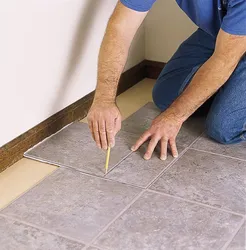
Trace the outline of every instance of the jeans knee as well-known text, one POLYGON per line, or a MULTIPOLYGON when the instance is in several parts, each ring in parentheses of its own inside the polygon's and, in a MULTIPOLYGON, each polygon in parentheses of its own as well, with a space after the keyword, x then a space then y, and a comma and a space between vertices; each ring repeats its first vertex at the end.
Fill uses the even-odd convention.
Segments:
POLYGON ((206 121, 206 132, 209 137, 222 144, 226 144, 225 145, 233 143, 233 139, 234 135, 233 135, 229 125, 223 119, 219 117, 208 117, 206 121))
POLYGON ((170 106, 171 102, 166 94, 168 90, 167 91, 163 90, 163 86, 165 86, 166 85, 162 83, 164 82, 160 83, 162 84, 158 83, 158 79, 152 91, 152 97, 153 101, 158 108, 163 112, 164 111, 170 106))

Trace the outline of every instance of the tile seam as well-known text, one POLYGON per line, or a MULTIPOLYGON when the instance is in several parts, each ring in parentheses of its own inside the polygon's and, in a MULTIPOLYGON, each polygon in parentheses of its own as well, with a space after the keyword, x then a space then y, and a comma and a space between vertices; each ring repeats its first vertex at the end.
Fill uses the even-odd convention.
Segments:
POLYGON ((132 201, 125 206, 125 208, 121 210, 122 211, 118 213, 118 215, 114 216, 116 217, 112 219, 98 234, 87 244, 87 248, 88 247, 92 245, 96 246, 97 248, 97 246, 98 245, 94 244, 97 239, 110 227, 113 223, 129 209, 140 197, 144 194, 146 190, 142 190, 132 201))
POLYGON ((245 221, 245 219, 244 217, 237 228, 236 228, 234 233, 232 233, 231 237, 229 237, 228 241, 225 243, 221 250, 226 250, 237 234, 242 227, 245 221))
POLYGON ((169 194, 159 191, 151 189, 147 189, 146 191, 153 193, 159 194, 165 196, 166 196, 180 200, 190 203, 195 204, 212 209, 216 210, 217 211, 224 212, 244 218, 245 215, 243 214, 228 210, 219 208, 203 203, 201 203, 197 201, 187 199, 177 196, 169 194))
POLYGON ((190 147, 200 139, 204 133, 203 131, 193 142, 182 151, 178 158, 174 159, 167 167, 160 172, 158 176, 157 176, 151 181, 149 183, 146 187, 146 189, 150 189, 148 188, 164 174, 162 173, 164 173, 172 167, 177 161, 181 159, 184 154, 190 149, 190 147))
POLYGON ((243 161, 244 161, 245 163, 246 159, 239 158, 231 156, 221 154, 217 153, 212 153, 214 152, 199 149, 193 148, 192 147, 189 149, 194 150, 200 152, 202 152, 210 154, 219 156, 227 158, 236 160, 243 161))
POLYGON ((15 216, 4 215, 6 214, 0 214, 0 218, 1 217, 12 220, 33 228, 43 231, 47 233, 55 235, 66 239, 71 240, 78 243, 85 245, 86 245, 86 243, 81 241, 77 239, 71 238, 73 237, 66 236, 60 233, 58 233, 54 231, 50 230, 46 228, 41 227, 36 225, 19 219, 14 217, 15 216))

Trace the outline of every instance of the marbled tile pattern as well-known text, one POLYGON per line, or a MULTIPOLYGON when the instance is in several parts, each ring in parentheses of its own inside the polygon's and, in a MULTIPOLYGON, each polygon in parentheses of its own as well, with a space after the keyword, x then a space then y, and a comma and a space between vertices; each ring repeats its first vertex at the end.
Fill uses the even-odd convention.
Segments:
POLYGON ((207 140, 204 136, 195 142, 204 130, 204 119, 198 118, 191 118, 185 122, 177 138, 177 145, 181 156, 175 161, 169 153, 167 160, 162 162, 159 158, 160 148, 158 147, 150 161, 146 161, 142 158, 147 147, 147 143, 143 145, 139 151, 132 153, 130 148, 141 134, 150 126, 153 119, 160 113, 153 103, 149 103, 123 122, 121 131, 117 136, 116 146, 111 150, 110 167, 110 172, 104 177, 105 153, 97 149, 92 139, 87 125, 82 123, 74 123, 27 152, 25 156, 62 166, 36 186, 20 197, 0 212, 0 250, 25 249, 51 250, 55 249, 112 250, 184 250, 221 249, 240 250, 245 249, 245 224, 238 230, 245 221, 246 195, 246 166, 244 144, 232 146, 223 146, 207 140), (223 155, 239 158, 235 159, 223 155))
POLYGON ((206 204, 216 207, 240 213, 245 215, 246 193, 246 162, 202 152, 193 150, 188 150, 168 171, 164 172, 162 176, 152 185, 151 189, 161 191, 176 196, 206 204))
POLYGON ((75 241, 70 240, 63 237, 52 234, 30 226, 24 224, 13 220, 0 217, 0 250, 12 250, 16 249, 23 250, 38 250, 42 249, 46 250, 50 249, 51 250, 81 250, 84 245, 75 241))
MULTIPOLYGON (((93 141, 87 124, 76 122, 67 127, 35 147, 26 153, 25 154, 26 157, 37 159, 60 166, 70 167, 81 171, 87 173, 103 176, 104 174, 104 168, 106 152, 97 148, 95 142, 93 141)), ((131 152, 130 148, 134 143, 136 141, 137 137, 122 131, 118 133, 116 141, 116 146, 111 150, 111 154, 109 168, 110 169, 125 157, 131 152)))
POLYGON ((238 232, 228 247, 227 250, 245 250, 246 248, 246 229, 245 222, 238 232))
MULTIPOLYGON (((121 182, 138 186, 145 187, 167 167, 173 162, 174 158, 169 154, 168 155, 167 160, 163 161, 160 160, 160 154, 159 150, 155 151, 151 159, 147 161, 143 160, 143 156, 146 150, 146 145, 143 145, 138 151, 133 153, 124 160, 115 168, 107 175, 107 178, 121 182)), ((183 149, 179 148, 179 152, 181 153, 183 149)))
POLYGON ((246 142, 238 143, 240 144, 226 145, 220 144, 209 138, 205 135, 203 135, 192 147, 195 149, 202 150, 218 154, 223 154, 221 155, 229 156, 241 159, 246 160, 246 142))
POLYGON ((42 183, 4 209, 2 213, 20 220, 29 222, 36 226, 40 226, 84 242, 88 242, 122 210, 140 191, 139 189, 126 186, 122 184, 93 177, 86 176, 74 170, 63 169, 59 169, 54 173, 46 178, 42 183))
POLYGON ((230 214, 203 207, 199 205, 186 202, 158 194, 152 193, 146 193, 137 201, 104 232, 95 243, 110 250, 139 249, 197 249, 201 250, 214 249, 220 249, 226 243, 227 239, 242 220, 239 216, 231 215, 230 214))

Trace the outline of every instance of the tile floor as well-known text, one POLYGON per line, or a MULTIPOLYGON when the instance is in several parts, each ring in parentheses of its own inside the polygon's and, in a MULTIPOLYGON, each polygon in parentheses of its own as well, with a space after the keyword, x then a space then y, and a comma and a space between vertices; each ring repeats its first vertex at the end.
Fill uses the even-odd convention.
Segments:
MULTIPOLYGON (((220 249, 241 250, 245 249, 246 169, 246 154, 244 150, 246 144, 227 146, 217 144, 202 135, 201 120, 191 119, 186 123, 177 139, 180 155, 178 159, 173 159, 170 155, 166 162, 161 162, 156 153, 151 161, 144 161, 142 158, 144 147, 137 153, 132 153, 115 167, 106 177, 91 170, 86 165, 79 168, 61 168, 27 159, 23 159, 4 172, 0 174, 0 241, 0 250, 25 249, 47 249, 130 250, 189 249, 194 250, 207 249, 220 249)), ((145 104, 151 100, 151 91, 154 81, 146 79, 123 94, 117 100, 125 119, 145 104)), ((134 118, 130 117, 123 125, 123 133, 134 133, 134 118)), ((146 126, 147 119, 142 125, 146 126)))

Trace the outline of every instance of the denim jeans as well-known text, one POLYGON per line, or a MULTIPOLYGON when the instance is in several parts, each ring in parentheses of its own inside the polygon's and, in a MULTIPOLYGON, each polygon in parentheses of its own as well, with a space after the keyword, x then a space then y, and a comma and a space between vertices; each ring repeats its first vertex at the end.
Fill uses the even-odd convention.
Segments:
MULTIPOLYGON (((207 116, 206 123, 206 131, 209 136, 218 142, 225 144, 237 143, 246 140, 246 56, 244 56, 239 63, 237 67, 226 83, 224 84, 216 94, 207 116)), ((166 65, 158 78, 153 90, 153 100, 157 106, 164 112, 171 104, 183 91, 189 83, 199 68, 210 58, 214 51, 215 45, 215 39, 205 32, 199 29, 187 39, 181 44, 177 51, 166 65)))

